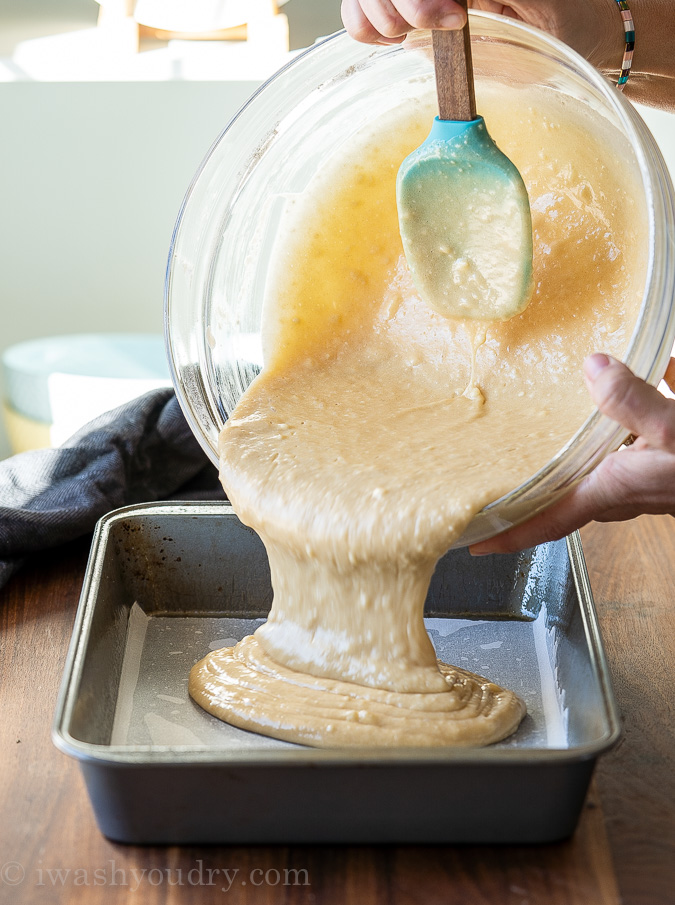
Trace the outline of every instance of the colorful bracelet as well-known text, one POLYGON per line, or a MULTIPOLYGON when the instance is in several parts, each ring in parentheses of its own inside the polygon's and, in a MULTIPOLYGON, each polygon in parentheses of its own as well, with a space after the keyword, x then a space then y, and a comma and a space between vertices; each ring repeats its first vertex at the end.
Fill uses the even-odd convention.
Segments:
POLYGON ((620 10, 625 32, 625 47, 621 66, 620 75, 617 84, 618 90, 623 90, 630 74, 632 63, 635 40, 635 31, 633 19, 628 4, 627 0, 616 0, 620 10))

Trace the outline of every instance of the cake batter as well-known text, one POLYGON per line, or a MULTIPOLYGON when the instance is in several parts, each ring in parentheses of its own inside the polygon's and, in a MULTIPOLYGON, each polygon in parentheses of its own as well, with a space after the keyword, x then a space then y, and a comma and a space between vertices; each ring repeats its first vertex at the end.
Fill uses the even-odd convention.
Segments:
POLYGON ((629 148, 611 128, 552 91, 478 86, 479 107, 496 141, 522 173, 530 198, 533 222, 535 289, 527 310, 507 322, 453 321, 428 308, 415 292, 401 248, 395 198, 398 163, 423 140, 433 111, 433 99, 392 114, 389 122, 340 150, 289 212, 264 316, 265 368, 240 401, 220 436, 221 480, 240 519, 261 534, 269 556, 275 599, 267 622, 235 647, 210 654, 190 674, 190 694, 206 709, 236 726, 311 745, 480 745, 500 740, 516 730, 525 710, 520 698, 482 678, 438 662, 423 623, 423 603, 437 559, 458 539, 477 511, 522 483, 552 458, 589 416, 592 407, 581 376, 584 357, 599 348, 621 358, 635 323, 645 280, 647 223, 629 148))

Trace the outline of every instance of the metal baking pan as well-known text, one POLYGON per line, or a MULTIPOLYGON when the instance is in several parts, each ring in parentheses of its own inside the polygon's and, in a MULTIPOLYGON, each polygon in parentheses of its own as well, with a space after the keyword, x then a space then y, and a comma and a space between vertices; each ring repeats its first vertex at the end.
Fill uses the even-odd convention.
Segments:
POLYGON ((575 828, 597 756, 617 742, 619 725, 578 535, 513 555, 472 558, 466 550, 451 551, 439 562, 427 602, 427 627, 440 657, 516 690, 528 704, 528 714, 514 737, 484 749, 325 750, 293 745, 230 727, 203 711, 187 695, 190 666, 212 649, 227 645, 253 631, 269 611, 272 595, 265 549, 255 533, 241 524, 228 504, 159 504, 120 509, 104 517, 97 526, 57 707, 53 735, 56 746, 79 760, 101 831, 111 839, 129 843, 343 842, 348 843, 414 842, 527 843, 565 839, 575 828))

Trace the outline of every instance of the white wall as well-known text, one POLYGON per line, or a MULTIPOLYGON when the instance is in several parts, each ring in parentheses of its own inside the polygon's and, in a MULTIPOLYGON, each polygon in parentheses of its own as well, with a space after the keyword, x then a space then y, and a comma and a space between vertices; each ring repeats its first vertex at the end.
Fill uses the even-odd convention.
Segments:
MULTIPOLYGON (((53 83, 13 82, 0 85, 0 355, 7 346, 28 338, 75 332, 122 331, 161 332, 163 280, 172 230, 184 193, 205 153, 231 116, 256 87, 256 83, 189 82, 125 83, 53 83)), ((5 437, 1 437, 0 455, 7 453, 5 437)))
POLYGON ((0 246, 3 264, 0 273, 1 345, 35 335, 94 329, 161 330, 162 282, 172 228, 185 191, 203 155, 231 115, 253 90, 255 83, 46 84, 21 82, 0 85, 0 121, 5 136, 0 151, 0 246))
POLYGON ((669 113, 658 109, 637 105, 638 111, 654 135, 670 171, 671 177, 675 184, 675 113, 669 113))

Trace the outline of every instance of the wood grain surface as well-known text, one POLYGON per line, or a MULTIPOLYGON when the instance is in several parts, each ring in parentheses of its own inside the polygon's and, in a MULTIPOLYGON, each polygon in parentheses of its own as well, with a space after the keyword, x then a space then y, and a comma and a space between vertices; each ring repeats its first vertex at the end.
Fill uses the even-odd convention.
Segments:
POLYGON ((99 835, 77 765, 54 748, 49 737, 55 701, 74 618, 88 547, 85 539, 24 568, 0 595, 0 691, 3 699, 0 726, 0 902, 15 905, 51 903, 201 903, 321 905, 659 905, 675 902, 675 759, 673 697, 675 686, 675 523, 669 517, 647 517, 623 525, 589 526, 583 533, 585 551, 618 701, 625 720, 625 736, 616 750, 602 758, 576 834, 568 843, 535 847, 396 846, 128 847, 112 843, 99 835))
MULTIPOLYGON (((476 107, 469 23, 468 19, 463 29, 450 31, 436 30, 432 31, 432 37, 439 116, 441 120, 469 122, 476 118, 476 107)), ((465 10, 467 5, 466 0, 456 0, 465 10)))

